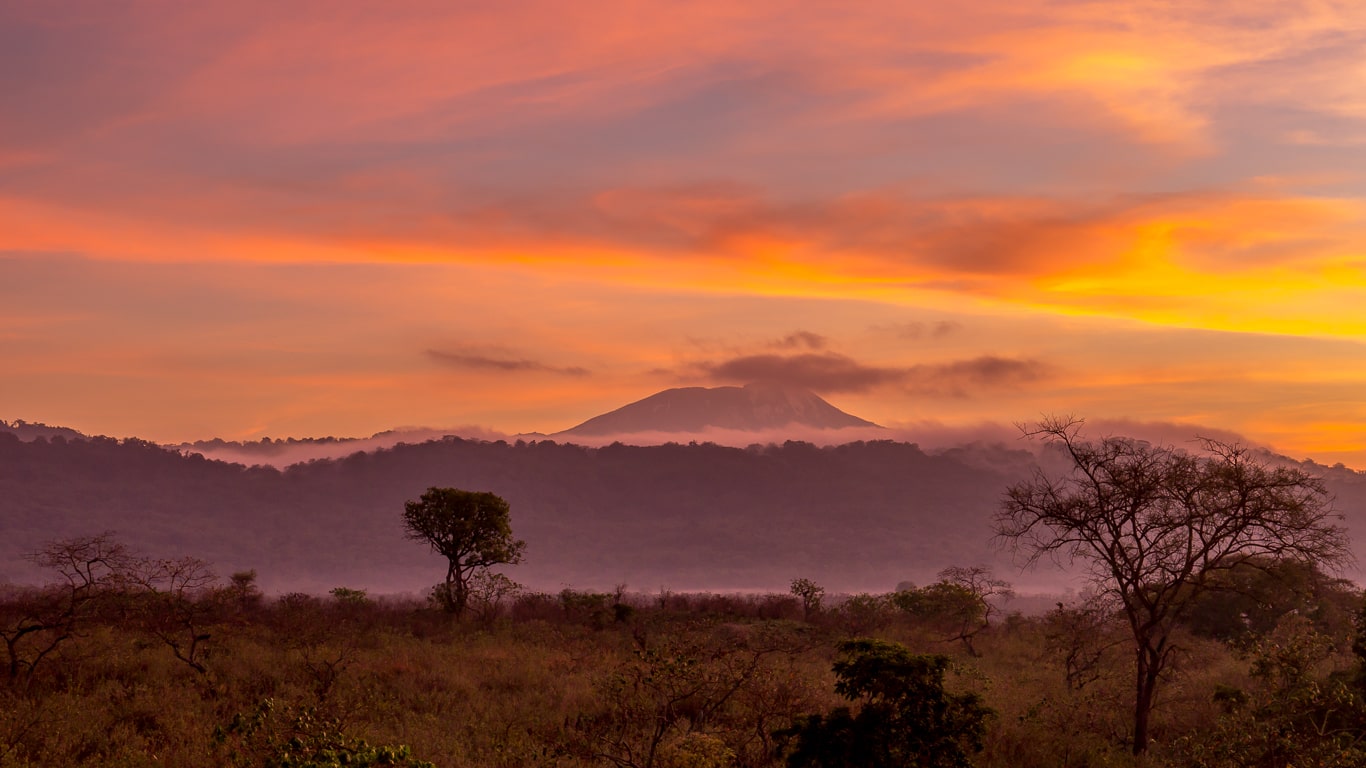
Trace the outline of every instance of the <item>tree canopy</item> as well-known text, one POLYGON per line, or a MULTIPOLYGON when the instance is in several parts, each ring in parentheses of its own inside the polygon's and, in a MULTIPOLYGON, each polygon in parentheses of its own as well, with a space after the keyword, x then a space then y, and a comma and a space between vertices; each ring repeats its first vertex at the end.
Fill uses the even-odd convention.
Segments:
POLYGON ((465 491, 460 489, 431 487, 418 500, 406 502, 403 514, 407 535, 411 539, 427 542, 433 551, 447 558, 448 568, 444 582, 438 585, 435 596, 445 608, 458 616, 462 614, 468 602, 470 578, 476 573, 493 565, 514 564, 520 561, 526 543, 512 538, 509 504, 494 493, 465 491))

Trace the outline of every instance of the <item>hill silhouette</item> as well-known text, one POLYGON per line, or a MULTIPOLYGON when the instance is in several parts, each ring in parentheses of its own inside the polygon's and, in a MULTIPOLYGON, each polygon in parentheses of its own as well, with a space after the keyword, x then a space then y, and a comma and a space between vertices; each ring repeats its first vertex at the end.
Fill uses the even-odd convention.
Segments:
POLYGON ((645 589, 781 589, 796 575, 822 580, 833 589, 887 588, 904 579, 927 579, 946 564, 983 562, 993 557, 986 526, 1004 486, 1030 466, 1027 452, 1003 452, 1005 469, 990 470, 891 441, 820 448, 804 443, 742 449, 712 445, 610 446, 595 449, 553 442, 484 442, 451 438, 276 469, 228 464, 168 450, 144 441, 41 439, 28 442, 0 433, 0 516, 7 530, 0 540, 0 578, 33 579, 21 555, 54 538, 116 530, 130 545, 154 555, 193 555, 213 562, 220 573, 255 567, 265 587, 277 590, 323 590, 340 585, 379 590, 418 590, 436 581, 441 563, 402 535, 401 506, 431 485, 497 492, 511 503, 514 532, 529 543, 525 563, 510 573, 525 583, 555 590, 566 584, 602 588, 623 582, 645 589))
MULTIPOLYGON (((212 562, 220 575, 254 567, 267 590, 322 592, 338 585, 381 591, 422 591, 443 573, 443 562, 402 535, 401 506, 432 485, 498 493, 510 502, 514 533, 528 543, 525 563, 507 571, 513 578, 538 589, 607 588, 623 582, 635 589, 784 590, 793 577, 810 577, 832 590, 888 590, 903 580, 924 584, 947 565, 989 564, 1022 588, 1058 588, 1061 578, 1056 572, 1017 573, 1009 556, 992 547, 990 523, 1006 486, 1034 472, 1036 456, 1026 451, 977 444, 930 455, 913 444, 889 441, 859 442, 824 448, 802 443, 734 448, 704 444, 588 448, 546 440, 509 443, 450 438, 279 468, 231 464, 183 454, 137 439, 41 437, 28 441, 0 431, 0 581, 30 582, 42 577, 22 557, 48 540, 114 530, 133 548, 157 556, 193 555, 212 562)), ((1343 468, 1309 468, 1325 476, 1356 542, 1366 541, 1366 475, 1343 468)))

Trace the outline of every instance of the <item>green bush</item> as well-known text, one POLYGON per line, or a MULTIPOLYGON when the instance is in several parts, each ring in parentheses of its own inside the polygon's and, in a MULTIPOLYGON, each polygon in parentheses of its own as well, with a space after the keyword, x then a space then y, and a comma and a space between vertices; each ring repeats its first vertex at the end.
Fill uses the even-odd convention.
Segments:
POLYGON ((918 768, 964 768, 971 765, 970 754, 981 750, 986 718, 991 714, 975 693, 951 694, 944 690, 944 675, 950 661, 943 655, 916 655, 900 644, 862 638, 840 644, 841 659, 834 664, 837 693, 860 705, 857 712, 842 706, 825 715, 813 714, 801 719, 783 735, 792 741, 787 758, 788 768, 870 768, 886 766, 914 766, 918 768))

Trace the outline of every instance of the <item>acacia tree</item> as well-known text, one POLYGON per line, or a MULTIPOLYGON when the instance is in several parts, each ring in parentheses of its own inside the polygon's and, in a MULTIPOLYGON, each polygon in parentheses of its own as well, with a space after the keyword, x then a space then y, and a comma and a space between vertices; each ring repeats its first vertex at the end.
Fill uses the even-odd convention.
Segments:
POLYGON ((107 532, 99 535, 51 542, 28 558, 38 565, 56 572, 60 579, 43 589, 16 590, 0 599, 0 636, 6 651, 5 675, 11 686, 27 686, 43 661, 57 652, 62 644, 78 635, 109 597, 117 592, 132 559, 125 546, 107 532))
POLYGON ((1202 452, 1192 453, 1117 436, 1091 442, 1080 438, 1081 420, 1054 417, 1024 430, 1027 436, 1044 439, 1068 460, 1071 469, 1056 477, 1038 469, 1034 478, 1010 487, 994 522, 998 536, 1033 562, 1045 556, 1086 563, 1097 592, 1115 598, 1131 632, 1135 653, 1134 754, 1145 753, 1149 740, 1149 721, 1159 681, 1173 657, 1172 629, 1200 595, 1216 587, 1225 571, 1270 560, 1290 559, 1332 569, 1349 558, 1345 533, 1331 522, 1335 517, 1323 482, 1298 468, 1266 464, 1239 446, 1205 439, 1202 452))
POLYGON ((207 562, 191 557, 172 558, 138 558, 132 561, 123 579, 131 604, 146 630, 163 642, 177 658, 201 674, 209 672, 203 661, 207 653, 204 644, 212 637, 206 630, 219 611, 209 598, 217 578, 207 562))
POLYGON ((403 515, 408 538, 427 542, 433 551, 447 558, 448 568, 444 582, 437 586, 439 600, 446 609, 460 617, 468 604, 471 576, 493 565, 519 563, 526 543, 512 538, 509 507, 506 501, 493 493, 431 487, 416 501, 407 501, 403 515))

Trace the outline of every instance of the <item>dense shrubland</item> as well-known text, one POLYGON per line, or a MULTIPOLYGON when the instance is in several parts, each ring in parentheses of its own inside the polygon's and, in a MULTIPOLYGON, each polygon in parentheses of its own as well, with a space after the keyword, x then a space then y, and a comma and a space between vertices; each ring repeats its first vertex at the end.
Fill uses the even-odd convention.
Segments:
POLYGON ((497 580, 471 590, 470 610, 460 620, 428 601, 372 598, 363 590, 339 586, 328 596, 260 594, 249 571, 218 580, 196 559, 152 560, 136 556, 106 536, 55 543, 39 554, 54 580, 47 589, 5 588, 0 615, 7 656, 0 694, 0 766, 289 765, 610 766, 642 768, 863 765, 894 759, 908 765, 1048 766, 1143 765, 1220 766, 1361 765, 1366 722, 1361 665, 1361 597, 1355 588, 1309 568, 1279 564, 1220 576, 1240 583, 1236 617, 1227 601, 1201 601, 1174 634, 1175 654, 1153 712, 1149 755, 1131 757, 1133 649, 1121 616, 1083 598, 1028 617, 1011 611, 1000 580, 971 569, 947 569, 936 582, 887 594, 827 595, 811 580, 797 579, 792 594, 749 595, 517 590, 497 580), (1273 588, 1264 574, 1285 570, 1273 588))

